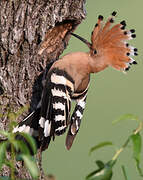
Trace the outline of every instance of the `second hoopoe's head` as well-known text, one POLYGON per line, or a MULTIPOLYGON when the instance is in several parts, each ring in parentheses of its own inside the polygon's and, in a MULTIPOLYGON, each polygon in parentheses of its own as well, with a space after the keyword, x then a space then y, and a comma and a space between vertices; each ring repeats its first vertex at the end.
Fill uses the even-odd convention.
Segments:
POLYGON ((116 69, 124 72, 129 70, 132 64, 137 64, 137 62, 131 57, 138 55, 137 52, 137 48, 133 48, 135 47, 129 45, 127 41, 132 39, 136 37, 135 31, 134 29, 128 30, 126 30, 126 22, 122 21, 118 24, 113 25, 114 21, 114 17, 116 16, 116 12, 114 10, 111 17, 110 16, 105 24, 103 21, 103 16, 100 15, 91 35, 91 43, 86 40, 83 38, 73 33, 71 33, 71 34, 79 39, 84 42, 88 46, 90 50, 89 55, 90 56, 92 60, 91 65, 91 72, 97 72, 101 71, 106 68, 106 67, 111 66, 116 69))

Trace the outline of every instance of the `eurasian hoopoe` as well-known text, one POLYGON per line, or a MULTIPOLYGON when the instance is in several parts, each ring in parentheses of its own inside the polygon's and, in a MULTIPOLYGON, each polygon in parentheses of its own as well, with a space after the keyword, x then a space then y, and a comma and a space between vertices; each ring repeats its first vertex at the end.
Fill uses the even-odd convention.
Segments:
POLYGON ((66 139, 66 145, 67 149, 71 148, 73 141, 76 135, 79 130, 84 109, 85 109, 86 99, 88 89, 90 80, 90 74, 99 72, 110 66, 118 70, 125 71, 129 70, 131 64, 137 64, 135 60, 131 56, 137 55, 137 49, 129 45, 126 41, 136 37, 134 29, 126 30, 126 23, 127 22, 123 21, 116 25, 112 26, 114 22, 114 17, 117 12, 113 12, 111 17, 107 21, 104 25, 103 20, 103 16, 99 15, 97 24, 95 26, 91 36, 91 43, 76 34, 70 33, 85 43, 89 47, 90 51, 85 53, 86 52, 80 52, 70 53, 64 56, 60 59, 54 62, 50 68, 46 76, 46 81, 43 92, 41 100, 36 110, 34 111, 19 124, 12 132, 26 132, 31 134, 37 141, 42 150, 45 150, 48 146, 52 136, 54 140, 55 135, 62 135, 66 130, 69 124, 68 133, 66 139), (76 105, 70 120, 71 100, 76 100, 76 105))

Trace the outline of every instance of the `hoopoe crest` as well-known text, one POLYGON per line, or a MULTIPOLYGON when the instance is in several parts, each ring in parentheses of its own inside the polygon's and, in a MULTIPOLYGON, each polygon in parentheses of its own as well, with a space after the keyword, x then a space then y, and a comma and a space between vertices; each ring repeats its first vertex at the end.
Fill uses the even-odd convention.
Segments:
POLYGON ((132 46, 129 45, 127 41, 132 39, 136 37, 135 31, 134 29, 128 30, 124 29, 126 28, 126 23, 123 19, 120 23, 113 26, 114 20, 115 15, 116 17, 116 13, 114 10, 111 17, 110 16, 105 24, 103 21, 103 16, 100 15, 98 18, 98 22, 96 23, 91 35, 91 43, 77 35, 73 33, 71 34, 83 41, 89 47, 90 51, 90 56, 96 61, 95 66, 93 69, 94 73, 100 71, 109 66, 110 66, 118 70, 124 71, 128 71, 130 67, 130 65, 134 64, 138 64, 137 63, 132 57, 133 56, 138 56, 137 52, 138 50, 132 46))
POLYGON ((103 21, 103 16, 98 16, 98 21, 93 30, 91 37, 91 43, 79 36, 73 33, 70 33, 85 43, 89 48, 89 52, 80 52, 70 53, 64 56, 60 59, 56 61, 49 65, 44 84, 43 89, 42 97, 36 109, 27 116, 12 132, 27 132, 33 136, 37 142, 37 146, 43 150, 47 149, 52 137, 54 139, 56 135, 62 135, 68 127, 68 131, 66 139, 66 145, 67 149, 70 149, 72 145, 77 133, 79 130, 83 114, 85 108, 86 100, 90 79, 90 74, 99 72, 110 66, 118 70, 123 71, 128 71, 132 64, 138 64, 132 57, 137 55, 137 49, 129 45, 127 41, 132 39, 136 37, 134 29, 126 30, 126 23, 127 22, 123 21, 118 24, 113 25, 116 12, 113 12, 111 18, 110 16, 105 24, 103 21), (71 116, 71 101, 75 99, 76 103, 75 108, 71 116))

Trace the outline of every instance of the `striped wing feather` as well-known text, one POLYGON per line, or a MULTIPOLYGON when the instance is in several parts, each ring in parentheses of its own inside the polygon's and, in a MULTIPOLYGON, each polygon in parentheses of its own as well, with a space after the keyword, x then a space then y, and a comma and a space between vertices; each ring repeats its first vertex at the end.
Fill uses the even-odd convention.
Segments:
POLYGON ((81 121, 85 107, 86 101, 87 92, 86 90, 86 94, 84 90, 83 95, 81 98, 82 99, 77 99, 77 103, 74 110, 72 115, 71 118, 69 129, 68 134, 67 132, 66 143, 66 148, 69 150, 71 147, 76 136, 78 132, 80 127, 81 121))
MULTIPOLYGON (((61 70, 57 69, 53 69, 48 75, 47 80, 45 91, 44 91, 42 104, 41 111, 41 116, 45 118, 44 126, 43 126, 40 128, 44 131, 43 132, 41 137, 43 137, 42 148, 43 150, 47 148, 50 142, 52 136, 54 140, 55 135, 62 135, 66 130, 68 123, 70 108, 70 95, 72 87, 67 86, 71 83, 69 83, 67 84, 68 81, 71 81, 66 77, 66 73, 61 70), (48 102, 44 102, 47 101, 48 99, 48 102)), ((73 85, 72 82, 71 85, 73 85)))

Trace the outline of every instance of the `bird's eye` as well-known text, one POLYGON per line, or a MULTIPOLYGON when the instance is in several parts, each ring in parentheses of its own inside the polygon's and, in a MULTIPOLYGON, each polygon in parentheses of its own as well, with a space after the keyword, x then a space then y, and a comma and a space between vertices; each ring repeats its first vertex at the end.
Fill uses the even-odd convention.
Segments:
POLYGON ((97 54, 97 51, 95 50, 93 50, 93 54, 97 54))

